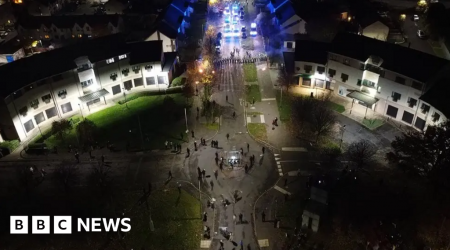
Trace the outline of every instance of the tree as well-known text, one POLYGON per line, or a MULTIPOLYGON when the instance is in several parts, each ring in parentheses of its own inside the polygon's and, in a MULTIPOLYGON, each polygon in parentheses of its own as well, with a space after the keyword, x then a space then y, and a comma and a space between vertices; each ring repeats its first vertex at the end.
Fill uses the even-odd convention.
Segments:
POLYGON ((426 30, 431 37, 435 39, 439 39, 445 35, 450 22, 450 18, 447 16, 447 12, 445 6, 441 3, 432 3, 430 4, 429 5, 428 10, 426 14, 426 30))
POLYGON ((56 177, 55 181, 56 180, 63 185, 65 192, 69 192, 71 187, 77 182, 78 178, 78 169, 74 166, 76 165, 68 164, 63 164, 59 166, 59 167, 56 172, 55 170, 56 177))
POLYGON ((370 141, 366 140, 359 140, 361 141, 351 143, 348 148, 347 151, 347 155, 350 161, 352 161, 356 163, 359 168, 363 167, 366 164, 372 160, 376 152, 377 151, 375 147, 370 141))
POLYGON ((311 118, 310 123, 312 132, 316 133, 316 143, 320 137, 325 135, 329 133, 332 129, 336 121, 336 117, 334 113, 330 108, 326 106, 326 102, 319 100, 315 100, 313 107, 311 111, 311 118))
POLYGON ((77 133, 80 140, 81 141, 86 143, 87 142, 92 142, 96 132, 97 128, 96 124, 90 120, 86 119, 85 119, 79 123, 76 128, 77 133))
POLYGON ((308 127, 310 119, 312 109, 315 104, 316 100, 312 98, 304 96, 299 96, 301 97, 293 98, 292 111, 293 120, 295 125, 294 124, 295 131, 292 131, 296 133, 298 137, 303 137, 304 133, 307 132, 306 128, 308 127))
POLYGON ((450 176, 450 170, 448 166, 450 166, 450 121, 446 121, 438 125, 428 127, 426 132, 410 131, 395 138, 395 139, 391 144, 393 151, 386 154, 386 158, 389 162, 398 166, 406 172, 409 172, 426 178, 434 183, 436 188, 447 184, 446 178, 450 176))
POLYGON ((52 129, 51 127, 52 134, 56 135, 57 138, 63 141, 65 136, 72 127, 72 123, 65 119, 63 119, 59 121, 54 121, 52 124, 52 129))
POLYGON ((186 99, 186 103, 188 103, 190 98, 193 96, 195 92, 194 87, 192 82, 188 81, 183 87, 183 91, 182 93, 183 95, 186 99))
POLYGON ((277 81, 280 86, 285 88, 288 93, 291 85, 293 76, 292 73, 286 71, 285 67, 281 67, 279 70, 277 81))

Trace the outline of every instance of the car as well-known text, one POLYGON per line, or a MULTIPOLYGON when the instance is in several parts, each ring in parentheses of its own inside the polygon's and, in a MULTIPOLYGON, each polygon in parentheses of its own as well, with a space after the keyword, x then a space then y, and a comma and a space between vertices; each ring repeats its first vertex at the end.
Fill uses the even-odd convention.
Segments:
POLYGON ((242 39, 246 39, 247 37, 247 36, 246 32, 242 32, 242 39))
POLYGON ((413 17, 413 21, 416 21, 414 22, 419 21, 419 16, 415 14, 416 15, 413 15, 412 19, 413 17))
POLYGON ((239 23, 238 22, 238 18, 236 17, 232 19, 232 23, 235 24, 239 23))
POLYGON ((10 149, 5 147, 0 147, 0 158, 5 157, 5 156, 10 154, 10 149))
POLYGON ((256 23, 251 23, 251 27, 250 34, 252 36, 256 36, 257 34, 256 23))
POLYGON ((231 18, 229 15, 225 17, 224 22, 225 23, 227 24, 230 23, 231 18))
POLYGON ((226 37, 230 37, 231 35, 231 26, 228 24, 227 24, 224 29, 224 36, 226 37))
POLYGON ((417 33, 418 37, 423 39, 426 38, 426 35, 424 31, 420 30, 418 30, 417 33))
POLYGON ((242 26, 241 31, 242 32, 246 32, 246 26, 242 26))
POLYGON ((242 21, 244 20, 244 16, 242 14, 240 17, 241 22, 242 21))
POLYGON ((235 26, 233 30, 233 33, 235 37, 239 37, 240 36, 240 32, 237 26, 235 26))
POLYGON ((230 10, 229 6, 226 6, 224 9, 224 14, 226 15, 230 15, 230 10))
POLYGON ((221 40, 222 38, 222 34, 223 33, 219 32, 217 34, 217 40, 221 40))

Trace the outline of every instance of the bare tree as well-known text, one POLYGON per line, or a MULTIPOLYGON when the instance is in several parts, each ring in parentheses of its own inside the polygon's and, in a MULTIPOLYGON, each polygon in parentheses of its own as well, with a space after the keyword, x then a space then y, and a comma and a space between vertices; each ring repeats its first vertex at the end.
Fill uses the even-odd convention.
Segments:
POLYGON ((71 187, 77 183, 78 179, 78 170, 75 165, 71 164, 63 163, 55 172, 57 181, 64 186, 64 188, 65 192, 69 192, 71 187))
POLYGON ((356 163, 359 168, 363 167, 366 164, 372 160, 376 152, 377 151, 375 147, 370 141, 366 140, 361 140, 357 142, 355 142, 350 144, 347 150, 347 154, 350 160, 356 163))
POLYGON ((286 90, 286 92, 289 92, 289 89, 291 86, 293 76, 292 73, 288 72, 287 72, 285 67, 282 67, 279 69, 277 81, 279 85, 283 88, 283 86, 286 90))
POLYGON ((314 132, 316 136, 316 143, 320 137, 325 135, 329 133, 332 129, 332 128, 336 121, 336 117, 333 111, 327 107, 325 102, 318 100, 314 102, 313 108, 311 111, 311 118, 310 123, 312 132, 314 132))
POLYGON ((293 119, 295 126, 294 126, 296 131, 294 131, 297 135, 301 137, 304 133, 306 128, 309 123, 310 118, 312 109, 315 104, 316 100, 312 98, 301 96, 302 97, 294 98, 293 101, 292 107, 293 115, 293 119))

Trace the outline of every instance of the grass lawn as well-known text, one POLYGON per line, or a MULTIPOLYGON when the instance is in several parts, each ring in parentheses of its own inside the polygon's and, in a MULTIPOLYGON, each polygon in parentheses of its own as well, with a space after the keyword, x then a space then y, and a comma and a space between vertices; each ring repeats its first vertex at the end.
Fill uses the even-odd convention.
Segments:
POLYGON ((290 121, 292 115, 291 102, 289 96, 288 96, 284 94, 282 100, 281 97, 281 91, 277 91, 276 97, 278 105, 278 109, 280 114, 280 118, 279 119, 284 122, 289 121, 290 121))
POLYGON ((261 100, 261 93, 259 87, 260 86, 255 84, 253 85, 246 85, 246 98, 247 102, 253 103, 253 98, 255 101, 256 102, 260 102, 261 100))
MULTIPOLYGON (((149 215, 145 205, 137 206, 130 212, 131 226, 131 230, 125 239, 128 249, 145 249, 172 250, 195 250, 199 248, 202 228, 202 221, 200 215, 200 202, 192 196, 183 190, 180 196, 176 188, 164 190, 153 191, 148 201, 151 211, 151 217, 153 221, 155 230, 152 233, 149 229, 149 215)), ((142 191, 137 191, 124 196, 124 202, 130 205, 135 204, 142 195, 142 191)))
POLYGON ((9 141, 5 141, 0 143, 0 148, 7 148, 11 151, 9 152, 13 152, 20 144, 19 140, 13 140, 9 141))
POLYGON ((257 123, 249 123, 247 124, 249 133, 251 134, 258 139, 263 141, 267 141, 267 135, 266 126, 265 124, 257 123))
POLYGON ((333 110, 339 113, 343 113, 345 111, 345 107, 342 105, 332 102, 328 102, 329 107, 333 110))
POLYGON ((213 130, 215 131, 219 129, 219 125, 218 123, 214 123, 210 124, 212 123, 209 123, 205 124, 205 127, 208 129, 213 130))
POLYGON ((256 82, 257 80, 257 72, 256 65, 252 63, 250 64, 243 64, 244 80, 247 82, 256 82))
MULTIPOLYGON (((130 142, 130 148, 141 148, 141 135, 139 129, 139 120, 142 130, 143 137, 149 139, 144 142, 146 149, 162 148, 165 140, 179 140, 181 131, 184 133, 185 128, 183 116, 186 99, 179 94, 168 95, 166 100, 164 95, 156 96, 143 96, 121 105, 119 104, 89 115, 85 118, 94 122, 98 129, 94 139, 101 143, 109 140, 115 144, 130 142)), ((75 125, 66 136, 64 142, 52 135, 45 139, 38 137, 37 142, 44 142, 51 148, 55 146, 64 147, 69 144, 78 145, 76 134, 75 125)))
POLYGON ((247 112, 247 115, 250 116, 257 116, 263 114, 262 112, 247 112))
POLYGON ((383 125, 384 124, 383 120, 379 119, 364 119, 363 121, 363 125, 370 129, 370 130, 374 130, 379 127, 383 125))

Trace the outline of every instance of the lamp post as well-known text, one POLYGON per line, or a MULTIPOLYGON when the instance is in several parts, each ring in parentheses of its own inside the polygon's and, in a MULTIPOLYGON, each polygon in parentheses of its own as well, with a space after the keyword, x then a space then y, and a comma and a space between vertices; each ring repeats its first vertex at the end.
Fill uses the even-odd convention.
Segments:
POLYGON ((199 81, 197 81, 195 82, 196 86, 196 96, 198 96, 198 85, 199 81))
POLYGON ((185 107, 184 109, 185 113, 185 117, 186 129, 186 133, 189 133, 188 127, 187 116, 187 112, 185 107))
POLYGON ((346 125, 343 125, 342 129, 342 133, 340 143, 340 148, 341 150, 343 140, 344 132, 345 134, 346 125))
POLYGON ((81 115, 84 120, 84 116, 81 108, 81 104, 80 103, 78 104, 81 115))
POLYGON ((125 101, 125 103, 128 110, 128 108, 126 96, 126 89, 125 88, 121 88, 123 89, 123 93, 125 101))

